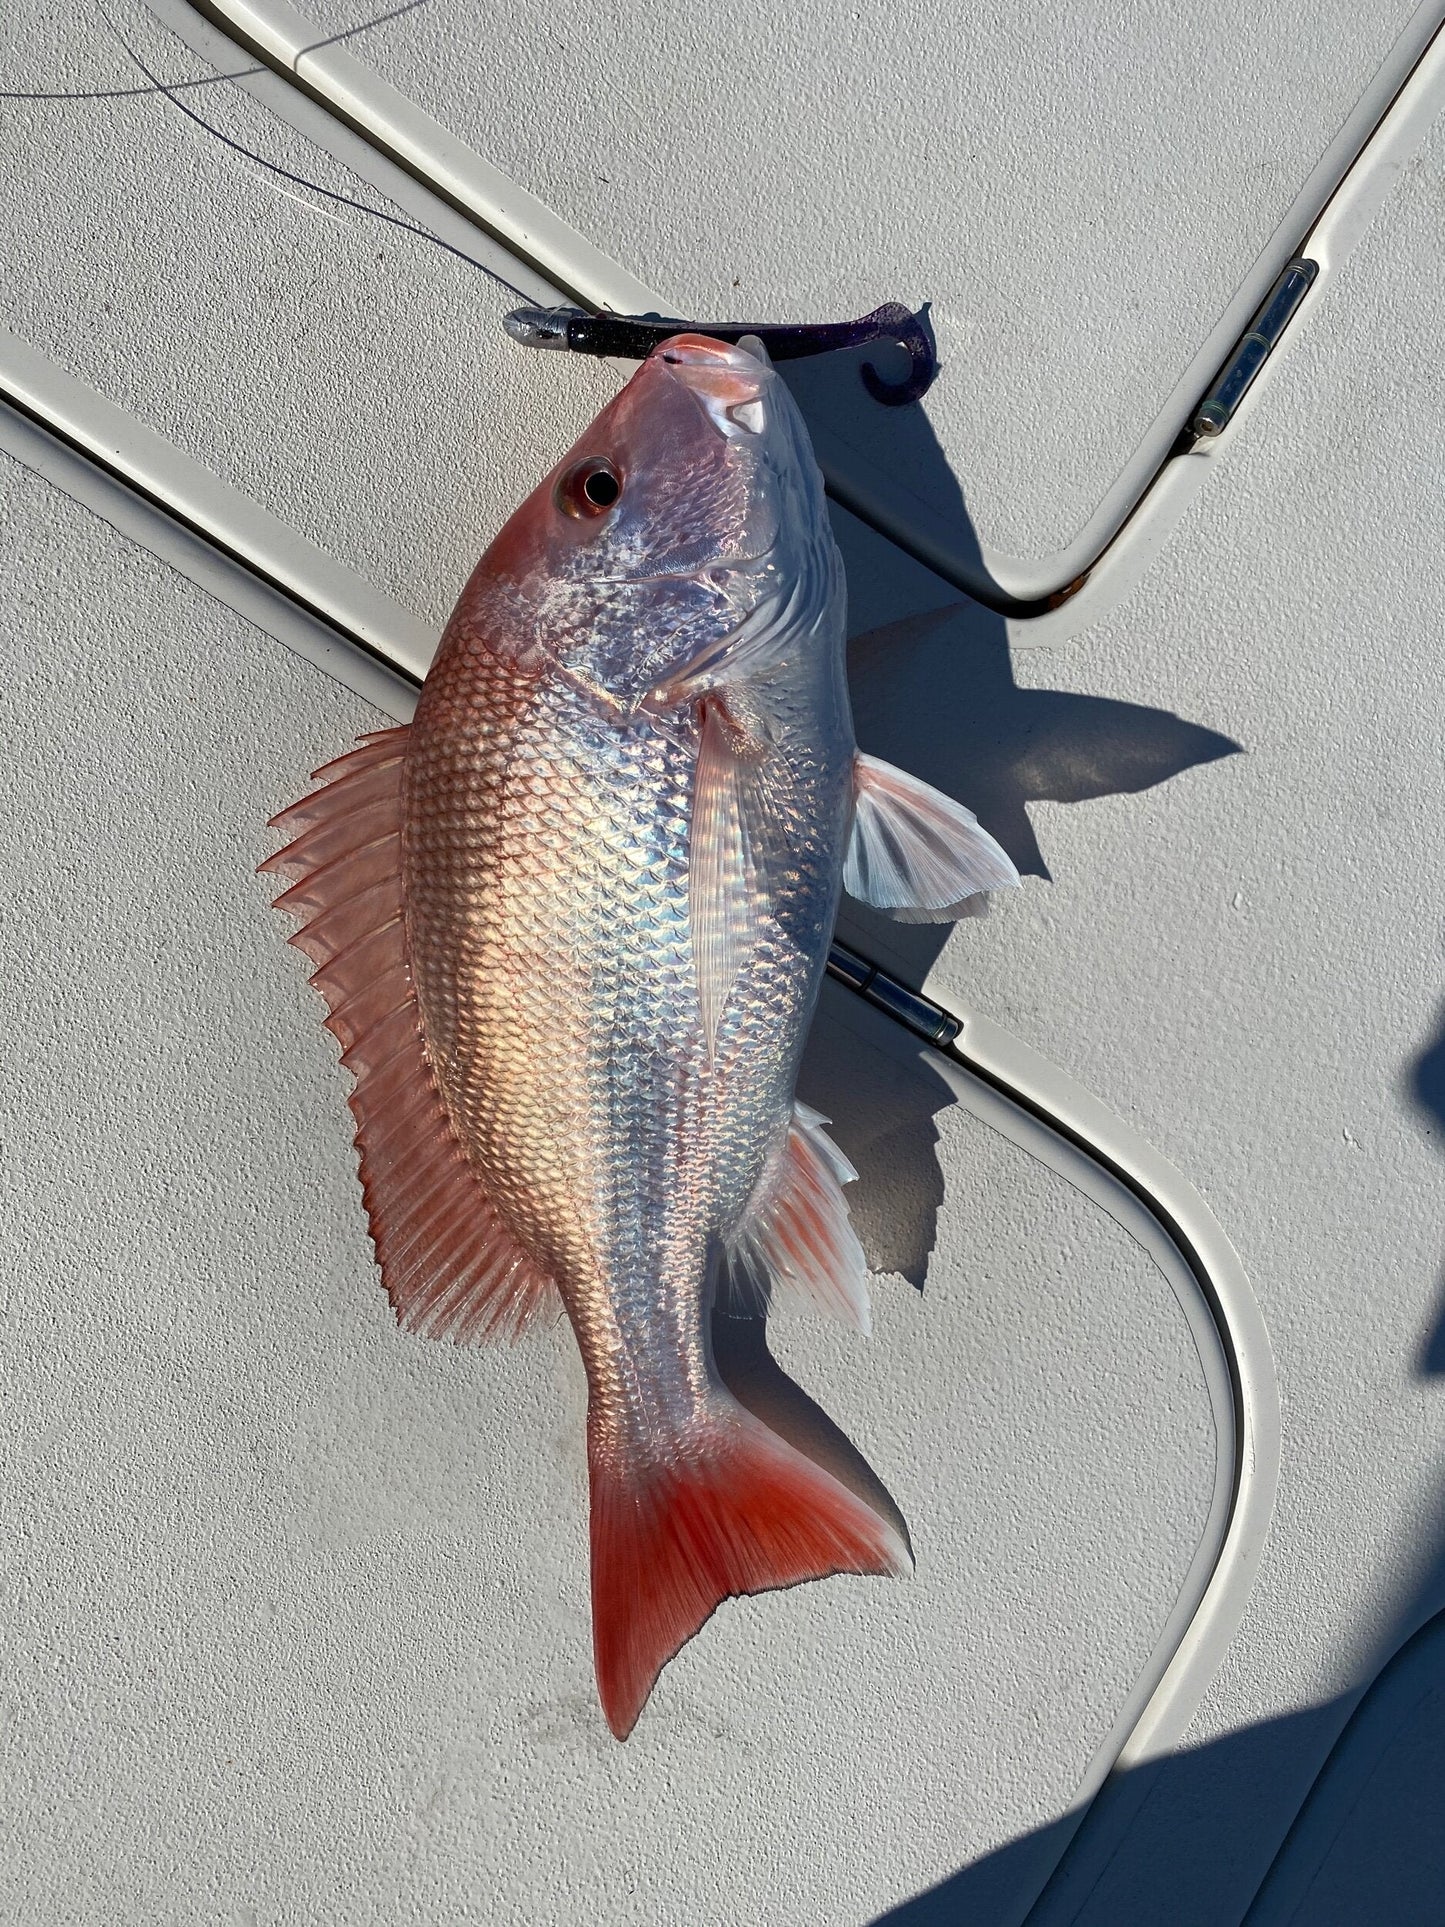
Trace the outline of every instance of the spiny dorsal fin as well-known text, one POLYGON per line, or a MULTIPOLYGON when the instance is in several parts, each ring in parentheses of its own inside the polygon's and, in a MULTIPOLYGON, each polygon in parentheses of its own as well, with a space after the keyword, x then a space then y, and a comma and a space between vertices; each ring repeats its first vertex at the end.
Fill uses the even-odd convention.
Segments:
POLYGON ((855 813, 843 880, 848 894, 903 921, 948 921, 957 916, 966 900, 977 893, 1016 885, 1020 878, 1011 860, 968 810, 925 783, 880 760, 858 752, 855 758, 855 813))
POLYGON ((820 1309, 868 1333, 871 1327, 866 1259, 850 1221, 842 1186, 856 1178, 857 1172, 823 1130, 827 1118, 798 1101, 783 1146, 767 1165, 728 1250, 732 1289, 757 1309, 764 1309, 772 1285, 798 1293, 820 1309))
POLYGON ((305 920, 291 940, 318 964, 311 978, 330 1006, 326 1023, 343 1045, 343 1062, 357 1078, 348 1102, 356 1119, 363 1196, 383 1281, 402 1328, 462 1344, 516 1333, 558 1302, 551 1282, 517 1244, 485 1193, 456 1136, 427 1061, 406 951, 400 864, 401 781, 408 731, 403 727, 364 738, 360 747, 315 773, 326 782, 271 821, 293 839, 259 868, 291 880, 276 905, 305 920))

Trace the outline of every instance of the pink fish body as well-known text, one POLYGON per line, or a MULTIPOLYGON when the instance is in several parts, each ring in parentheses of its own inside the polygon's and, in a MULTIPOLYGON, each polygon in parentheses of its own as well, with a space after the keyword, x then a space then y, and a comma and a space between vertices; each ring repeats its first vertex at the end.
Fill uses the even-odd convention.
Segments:
POLYGON ((326 770, 327 784, 276 819, 295 839, 266 865, 296 880, 279 902, 297 915, 350 1070, 364 1193, 383 1279, 405 1327, 464 1342, 517 1330, 561 1298, 587 1368, 594 1650, 600 1699, 614 1734, 629 1734, 661 1668, 723 1599, 839 1572, 898 1573, 911 1563, 901 1520, 880 1488, 765 1424, 723 1382, 709 1334, 717 1294, 793 1289, 867 1329, 866 1271, 840 1187, 853 1173, 794 1091, 842 886, 899 915, 945 917, 970 892, 1016 880, 1009 861, 959 805, 856 751, 844 677, 844 585, 816 467, 795 404, 762 357, 687 334, 662 346, 506 525, 478 565, 450 621, 409 730, 384 731, 326 770))

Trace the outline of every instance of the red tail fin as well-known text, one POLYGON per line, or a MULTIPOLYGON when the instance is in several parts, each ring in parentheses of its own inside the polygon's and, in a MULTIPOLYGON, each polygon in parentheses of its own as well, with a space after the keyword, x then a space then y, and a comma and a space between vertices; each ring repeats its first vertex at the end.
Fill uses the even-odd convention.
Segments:
POLYGON ((615 1737, 628 1737, 663 1667, 697 1631, 722 1600, 840 1573, 899 1574, 912 1567, 907 1546, 892 1524, 729 1399, 711 1423, 668 1462, 630 1460, 606 1447, 589 1427, 594 1654, 600 1700, 615 1737))

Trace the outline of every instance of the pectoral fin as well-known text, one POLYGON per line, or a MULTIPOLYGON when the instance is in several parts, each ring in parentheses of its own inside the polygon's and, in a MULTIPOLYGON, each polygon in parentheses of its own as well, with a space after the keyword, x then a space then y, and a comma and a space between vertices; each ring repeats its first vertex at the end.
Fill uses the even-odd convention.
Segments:
POLYGON ((886 763, 858 752, 855 761, 855 814, 843 881, 848 894, 903 921, 948 921, 958 914, 964 901, 975 893, 1016 885, 1020 878, 1011 860, 970 811, 933 788, 886 763))
POLYGON ((689 906, 700 1005, 710 1056, 715 1050, 718 1031, 731 989, 747 957, 756 950, 765 916, 749 829, 750 817, 762 799, 757 759, 720 698, 710 698, 704 705, 689 848, 689 906))

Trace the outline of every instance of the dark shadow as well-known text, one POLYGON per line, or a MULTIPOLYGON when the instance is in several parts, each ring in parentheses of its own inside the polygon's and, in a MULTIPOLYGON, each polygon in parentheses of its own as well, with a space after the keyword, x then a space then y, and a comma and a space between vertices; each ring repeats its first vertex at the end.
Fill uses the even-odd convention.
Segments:
POLYGON ((1030 1927, 1133 1927, 1168 1922, 1170 1927, 1284 1927, 1439 1926, 1445 1919, 1445 1828, 1440 1824, 1445 1752, 1445 1509, 1437 1508, 1437 1555, 1379 1645, 1379 1661, 1362 1670, 1362 1689, 1141 1766, 1110 1781, 1078 1824, 1068 1815, 977 1859, 942 1883, 880 1916, 878 1927, 990 1927, 1027 1920, 1030 1927))
MULTIPOLYGON (((809 1042, 799 1087, 802 1098, 830 1119, 830 1134, 859 1171, 859 1182, 849 1190, 850 1212, 872 1271, 900 1273, 921 1289, 934 1245, 943 1185, 935 1153, 939 1133, 932 1119, 956 1100, 908 1034, 867 1008, 850 992, 829 983, 809 1042)), ((842 1430, 778 1365, 768 1348, 765 1316, 720 1303, 713 1317, 714 1361, 735 1396, 762 1420, 886 1517, 908 1539, 908 1527, 891 1495, 842 1430)))
POLYGON ((945 1081, 934 1072, 909 1034, 894 1027, 860 1006, 854 994, 829 983, 806 1053, 798 1087, 801 1097, 831 1120, 829 1132, 860 1174, 848 1190, 850 1213, 872 1272, 899 1274, 921 1291, 936 1240, 937 1215, 945 1192, 935 1152, 940 1137, 934 1118, 956 1101, 945 1081), (880 1038, 887 1037, 890 1049, 879 1048, 880 1038))
MULTIPOLYGON (((1445 1154, 1445 1013, 1442 1013, 1440 1029, 1433 1042, 1414 1063, 1409 1082, 1409 1092, 1415 1104, 1427 1119, 1427 1132, 1445 1154)), ((1442 1268, 1436 1314, 1421 1347, 1418 1370, 1425 1377, 1445 1375, 1445 1268, 1442 1268)))
MULTIPOLYGON (((1048 880, 1049 866, 1030 819, 1028 805, 1043 801, 1076 804, 1114 794, 1139 792, 1241 749, 1230 736, 1167 711, 1107 698, 1018 685, 1003 617, 981 603, 961 599, 937 577, 844 510, 833 519, 848 573, 851 633, 849 660, 857 736, 863 748, 903 767, 965 803, 1006 848, 1022 874, 1048 880)), ((868 399, 857 365, 871 354, 886 377, 898 373, 876 347, 784 364, 782 370, 820 444, 844 442, 888 478, 899 478, 898 507, 925 510, 931 530, 945 529, 956 552, 977 563, 979 547, 962 486, 928 421, 927 403, 894 409, 868 399)), ((946 940, 947 926, 896 924, 847 907, 847 925, 867 953, 870 929, 874 946, 921 982, 946 940)))
POLYGON ((849 663, 857 731, 864 747, 961 796, 1006 847, 1022 873, 1048 879, 1049 871, 1026 810, 1033 801, 1076 803, 1150 788, 1192 767, 1234 754, 1241 746, 1223 734, 1147 706, 1069 692, 1022 688, 1015 682, 1002 619, 974 604, 959 602, 874 629, 850 642, 849 663))
MULTIPOLYGON (((948 1879, 883 1916, 897 1927, 1074 1923, 1216 1927, 1248 1916, 1252 1927, 1279 1923, 1445 1923, 1445 1830, 1437 1820, 1445 1762, 1445 1504, 1436 1510, 1434 1562, 1360 1674, 1361 1691, 1269 1720, 1113 1777, 1081 1818, 1069 1814, 973 1860, 948 1879)), ((1049 867, 1028 812, 1035 801, 1081 804, 1111 794, 1139 792, 1241 748, 1225 734, 1168 712, 1106 698, 1018 685, 1001 616, 966 599, 843 510, 834 521, 848 570, 851 614, 850 672, 859 742, 973 807, 1026 875, 1048 880, 1049 867)), ((938 1179, 929 1094, 903 1082, 865 1093, 850 1039, 821 1027, 809 1098, 833 1114, 838 1138, 862 1172, 853 1205, 873 1257, 921 1281, 933 1244, 937 1203, 926 1187, 938 1179)), ((979 570, 979 549, 961 487, 919 406, 892 410, 868 401, 857 378, 857 354, 787 366, 786 375, 821 446, 863 457, 898 485, 895 506, 979 570)), ((921 980, 947 937, 945 927, 886 924, 849 909, 849 941, 921 980)), ((1445 1126, 1445 1031, 1416 1066, 1412 1089, 1422 1109, 1445 1126)), ((1445 1317, 1427 1344, 1424 1370, 1445 1371, 1445 1317)))
MULTIPOLYGON (((1015 1839, 961 1869, 942 1883, 879 1916, 875 1927, 984 1927, 1054 1917, 1051 1875, 1067 1866, 1069 1854, 1082 1846, 1085 1829, 1105 1821, 1105 1803, 1126 1795, 1138 1807, 1133 1826, 1148 1828, 1150 1804, 1160 1796, 1167 1775, 1170 1789, 1194 1799, 1205 1812, 1220 1775, 1236 1774, 1255 1779, 1272 1771, 1282 1751, 1317 1756, 1344 1715, 1337 1707, 1331 1706, 1253 1727, 1214 1745, 1144 1766, 1104 1792, 1079 1827, 1071 1815, 1015 1839)), ((1154 1922, 1183 1927, 1196 1918, 1200 1927, 1229 1927, 1243 1916, 1218 1912, 1218 1895, 1232 1886, 1250 1885, 1251 1864, 1242 1854, 1237 1871, 1217 1864, 1196 1917, 1177 1911, 1177 1897, 1170 1886, 1152 1896, 1152 1910, 1136 1890, 1129 1903, 1140 1910, 1115 1914, 1110 1927, 1153 1927, 1154 1922)), ((1168 1844, 1161 1842, 1161 1872, 1172 1863, 1168 1844)), ((1232 1842, 1218 1841, 1221 1856, 1227 1864, 1232 1842)), ((1131 1842, 1126 1851, 1131 1862, 1137 1857, 1131 1842)), ((1080 1920, 1096 1918, 1086 1907, 1080 1920)), ((1070 1918, 1061 1906, 1058 1918, 1070 1918)))
MULTIPOLYGON (((783 364, 781 370, 802 410, 815 446, 831 471, 868 475, 886 483, 904 526, 926 530, 929 539, 957 558, 971 578, 986 579, 981 547, 965 502, 965 492, 931 426, 928 395, 919 403, 900 407, 883 405, 869 397, 861 373, 864 363, 872 363, 883 382, 896 382, 909 372, 908 358, 902 349, 876 344, 783 364)), ((941 384, 949 382, 948 365, 940 364, 936 380, 941 384)), ((927 306, 920 314, 927 326, 927 306)))

